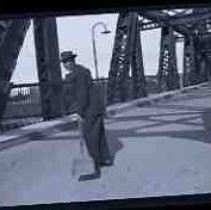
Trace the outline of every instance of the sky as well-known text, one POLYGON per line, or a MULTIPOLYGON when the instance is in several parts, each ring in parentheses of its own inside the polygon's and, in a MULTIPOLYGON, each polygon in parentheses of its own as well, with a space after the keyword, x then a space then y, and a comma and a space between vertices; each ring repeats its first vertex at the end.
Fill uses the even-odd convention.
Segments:
MULTIPOLYGON (((107 26, 111 33, 106 35, 100 34, 103 30, 102 26, 98 26, 95 31, 96 46, 97 50, 97 55, 99 70, 99 76, 107 77, 110 65, 115 34, 118 14, 103 14, 99 15, 91 15, 69 16, 57 17, 57 27, 59 47, 60 52, 67 50, 71 50, 78 55, 76 59, 77 63, 84 65, 90 69, 93 77, 95 77, 92 42, 91 35, 91 28, 96 22, 103 21, 107 26)), ((33 25, 31 25, 26 35, 23 46, 20 53, 15 71, 12 77, 12 81, 15 83, 24 83, 37 82, 37 71, 33 31, 33 25)), ((145 75, 156 75, 158 68, 160 40, 160 28, 152 30, 141 32, 142 47, 145 72, 145 75)), ((178 69, 180 73, 182 70, 182 63, 183 47, 181 43, 177 43, 177 53, 178 69)), ((61 65, 62 71, 62 75, 64 76, 66 72, 61 65)))

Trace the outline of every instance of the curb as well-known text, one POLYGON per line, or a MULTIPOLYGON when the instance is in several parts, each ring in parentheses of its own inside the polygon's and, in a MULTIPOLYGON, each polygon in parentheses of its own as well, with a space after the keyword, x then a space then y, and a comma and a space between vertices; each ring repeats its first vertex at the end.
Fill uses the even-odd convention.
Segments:
POLYGON ((43 122, 30 125, 22 127, 23 128, 18 128, 14 130, 6 132, 1 135, 0 136, 1 137, 0 144, 7 143, 15 141, 26 142, 36 140, 47 135, 52 134, 58 131, 61 127, 69 124, 71 128, 71 126, 77 126, 77 121, 75 117, 75 114, 73 114, 65 117, 49 121, 43 121, 43 122), (47 126, 46 124, 47 122, 47 126))
POLYGON ((143 107, 149 105, 151 105, 164 99, 168 99, 178 95, 180 94, 187 93, 190 91, 198 89, 202 87, 207 87, 211 85, 210 81, 205 83, 200 83, 202 84, 186 87, 185 87, 179 90, 176 90, 158 94, 154 94, 145 98, 136 99, 132 101, 124 103, 124 104, 119 103, 119 104, 112 105, 108 107, 107 108, 107 112, 109 116, 115 115, 115 114, 123 112, 133 107, 143 107))

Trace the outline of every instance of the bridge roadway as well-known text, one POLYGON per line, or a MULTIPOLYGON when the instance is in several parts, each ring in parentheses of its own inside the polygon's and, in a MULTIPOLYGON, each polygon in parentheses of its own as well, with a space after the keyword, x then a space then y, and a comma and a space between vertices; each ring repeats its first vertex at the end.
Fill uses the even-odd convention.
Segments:
MULTIPOLYGON (((0 206, 64 202, 96 200, 123 198, 130 198, 199 193, 211 192, 211 167, 210 163, 211 155, 211 84, 182 94, 178 94, 171 98, 164 99, 152 104, 141 107, 131 107, 106 119, 106 130, 110 151, 116 157, 113 167, 102 168, 102 174, 100 178, 79 182, 76 177, 84 170, 91 171, 91 162, 86 158, 80 160, 79 141, 79 132, 70 124, 64 124, 53 131, 48 132, 36 139, 27 140, 26 136, 17 140, 13 138, 10 143, 9 137, 24 131, 24 128, 0 136, 1 140, 0 147, 0 206)), ((44 124, 30 125, 45 130, 50 122, 44 124)))

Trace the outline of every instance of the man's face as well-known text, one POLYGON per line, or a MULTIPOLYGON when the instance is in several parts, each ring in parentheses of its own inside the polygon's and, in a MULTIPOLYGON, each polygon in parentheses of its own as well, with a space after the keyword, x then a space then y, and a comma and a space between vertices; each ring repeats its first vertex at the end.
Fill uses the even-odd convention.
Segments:
POLYGON ((74 69, 75 62, 72 60, 67 60, 69 61, 65 61, 63 64, 64 68, 70 72, 71 73, 73 73, 74 69))

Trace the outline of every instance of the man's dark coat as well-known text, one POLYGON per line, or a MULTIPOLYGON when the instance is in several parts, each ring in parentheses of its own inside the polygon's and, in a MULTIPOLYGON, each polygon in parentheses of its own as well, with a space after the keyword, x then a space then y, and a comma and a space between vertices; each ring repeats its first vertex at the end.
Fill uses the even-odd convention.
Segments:
POLYGON ((102 86, 98 83, 94 83, 92 80, 90 70, 80 65, 76 65, 73 77, 73 81, 74 85, 76 102, 77 102, 77 112, 84 120, 83 132, 89 154, 96 161, 102 161, 106 159, 110 158, 109 153, 106 137, 104 124, 104 120, 103 116, 105 112, 105 107, 103 91, 102 86))

